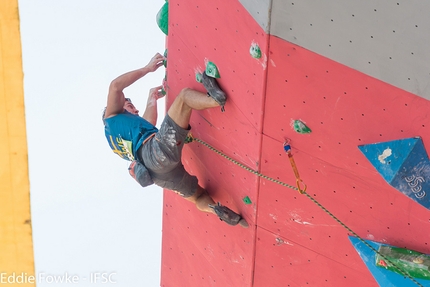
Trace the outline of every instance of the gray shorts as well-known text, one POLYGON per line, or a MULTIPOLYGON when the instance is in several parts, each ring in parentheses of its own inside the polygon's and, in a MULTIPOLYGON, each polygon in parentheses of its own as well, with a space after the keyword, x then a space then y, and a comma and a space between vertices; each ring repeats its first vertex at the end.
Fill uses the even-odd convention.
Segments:
POLYGON ((139 148, 138 153, 139 158, 144 164, 148 170, 154 183, 160 187, 178 192, 182 197, 190 197, 196 192, 198 185, 198 181, 196 177, 189 174, 185 169, 181 161, 181 156, 184 142, 189 131, 180 127, 171 119, 169 115, 166 115, 159 130, 154 137, 139 148))

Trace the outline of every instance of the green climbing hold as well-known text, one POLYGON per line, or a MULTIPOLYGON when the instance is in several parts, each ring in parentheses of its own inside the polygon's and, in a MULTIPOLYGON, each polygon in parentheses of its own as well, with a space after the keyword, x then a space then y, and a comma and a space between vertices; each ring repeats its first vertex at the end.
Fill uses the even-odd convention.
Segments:
POLYGON ((161 89, 161 92, 164 97, 166 94, 166 92, 163 86, 161 89))
POLYGON ((251 204, 252 202, 250 198, 248 197, 250 196, 247 196, 243 198, 243 202, 246 204, 251 204))
POLYGON ((403 275, 398 269, 400 269, 414 278, 430 280, 430 273, 429 269, 430 265, 430 256, 426 254, 403 248, 396 247, 392 246, 380 246, 375 261, 377 266, 397 273, 403 275))
POLYGON ((165 35, 168 35, 168 3, 166 0, 166 2, 161 8, 159 11, 156 16, 156 20, 157 24, 161 30, 165 35))
POLYGON ((211 77, 216 78, 220 78, 220 75, 217 66, 212 62, 208 62, 206 66, 206 74, 211 77))
POLYGON ((311 129, 305 125, 302 121, 298 120, 295 120, 293 124, 293 127, 296 132, 302 134, 311 133, 311 129))
POLYGON ((252 43, 251 47, 250 48, 250 53, 252 57, 257 59, 261 58, 261 50, 257 43, 252 43))
POLYGON ((163 62, 164 67, 168 68, 167 67, 167 48, 164 53, 165 60, 163 62))
POLYGON ((196 81, 200 83, 202 83, 202 74, 198 72, 197 72, 195 76, 196 76, 196 81))

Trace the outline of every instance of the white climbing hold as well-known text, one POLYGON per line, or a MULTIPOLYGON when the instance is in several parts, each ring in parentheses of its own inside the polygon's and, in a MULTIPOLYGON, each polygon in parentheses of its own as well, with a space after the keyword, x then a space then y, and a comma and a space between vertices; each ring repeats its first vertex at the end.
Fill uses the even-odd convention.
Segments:
POLYGON ((378 160, 383 164, 387 163, 386 162, 385 159, 392 155, 392 150, 389 148, 388 148, 384 150, 382 154, 378 156, 378 160))

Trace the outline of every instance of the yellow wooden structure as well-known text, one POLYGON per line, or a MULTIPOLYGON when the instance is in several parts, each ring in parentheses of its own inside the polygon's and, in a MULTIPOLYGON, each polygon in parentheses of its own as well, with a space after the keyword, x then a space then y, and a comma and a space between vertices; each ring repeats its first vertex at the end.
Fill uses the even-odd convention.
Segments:
POLYGON ((0 279, 2 284, 11 282, 7 285, 35 286, 35 283, 24 283, 18 282, 12 283, 12 281, 29 280, 34 275, 34 262, 30 206, 30 197, 28 163, 28 154, 26 132, 24 104, 22 60, 19 13, 17 0, 1 0, 0 5, 0 279))

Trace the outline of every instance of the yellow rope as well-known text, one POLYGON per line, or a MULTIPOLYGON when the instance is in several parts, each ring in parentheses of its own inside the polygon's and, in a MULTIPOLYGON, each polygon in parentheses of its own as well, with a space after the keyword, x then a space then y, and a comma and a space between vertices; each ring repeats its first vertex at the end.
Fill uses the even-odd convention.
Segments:
POLYGON ((296 175, 297 187, 288 184, 260 173, 250 168, 225 154, 219 151, 207 143, 197 138, 193 137, 191 132, 186 139, 186 143, 189 143, 195 141, 205 146, 212 151, 228 160, 233 163, 253 174, 265 179, 273 182, 285 187, 298 191, 307 197, 349 232, 353 235, 374 252, 381 256, 381 258, 388 262, 404 276, 408 278, 412 281, 418 286, 424 287, 421 284, 400 267, 398 266, 368 243, 327 209, 315 199, 310 195, 306 191, 306 184, 304 189, 300 189, 299 181, 302 182, 298 173, 295 163, 289 155, 295 175, 296 175))

